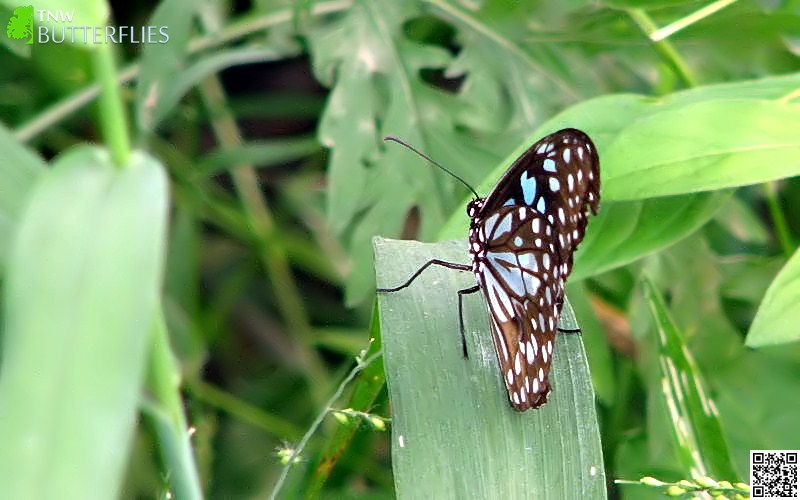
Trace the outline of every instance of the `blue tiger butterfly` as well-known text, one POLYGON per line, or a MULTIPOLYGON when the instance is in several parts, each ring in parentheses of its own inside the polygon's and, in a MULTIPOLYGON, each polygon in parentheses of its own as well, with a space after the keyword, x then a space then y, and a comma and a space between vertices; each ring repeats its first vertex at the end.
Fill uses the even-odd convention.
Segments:
POLYGON ((469 249, 472 261, 469 265, 434 259, 427 262, 402 285, 392 288, 379 288, 377 292, 394 292, 407 287, 431 264, 464 271, 474 271, 477 285, 459 291, 459 313, 463 352, 467 355, 462 314, 462 296, 482 290, 488 308, 493 340, 503 381, 512 407, 518 411, 539 407, 546 403, 551 387, 548 377, 553 357, 554 342, 564 297, 564 284, 572 269, 574 251, 583 238, 588 220, 588 212, 597 213, 600 199, 599 158, 595 147, 588 135, 577 129, 568 128, 552 133, 538 141, 516 159, 486 198, 481 197, 463 180, 404 142, 392 137, 385 138, 400 143, 449 173, 469 187, 476 196, 466 207, 470 218, 469 249))

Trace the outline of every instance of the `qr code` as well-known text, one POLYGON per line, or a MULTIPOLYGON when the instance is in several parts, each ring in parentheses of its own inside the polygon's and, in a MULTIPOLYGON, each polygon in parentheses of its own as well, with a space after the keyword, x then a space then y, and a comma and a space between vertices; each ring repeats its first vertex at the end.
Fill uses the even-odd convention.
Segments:
POLYGON ((798 491, 798 457, 800 450, 751 450, 750 457, 751 498, 775 499, 800 498, 798 491))

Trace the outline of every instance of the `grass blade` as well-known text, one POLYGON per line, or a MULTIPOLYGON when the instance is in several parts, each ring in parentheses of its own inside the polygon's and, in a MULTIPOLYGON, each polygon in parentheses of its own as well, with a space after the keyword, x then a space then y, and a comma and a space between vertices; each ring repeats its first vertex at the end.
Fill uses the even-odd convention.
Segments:
POLYGON ((699 370, 680 333, 670 317, 663 299, 651 281, 646 280, 645 287, 648 304, 657 330, 659 379, 660 389, 652 392, 660 395, 672 426, 676 453, 683 468, 693 478, 708 476, 731 481, 737 479, 714 400, 707 396, 709 392, 699 370))

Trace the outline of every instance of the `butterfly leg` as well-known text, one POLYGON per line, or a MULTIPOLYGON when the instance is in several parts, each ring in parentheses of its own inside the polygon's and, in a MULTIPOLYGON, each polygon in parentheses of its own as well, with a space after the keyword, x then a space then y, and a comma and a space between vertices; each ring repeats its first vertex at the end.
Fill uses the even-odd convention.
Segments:
POLYGON ((404 284, 391 288, 378 288, 375 290, 379 293, 389 293, 398 291, 407 287, 425 270, 432 265, 437 265, 452 269, 464 271, 469 271, 473 268, 469 265, 450 262, 437 259, 432 259, 419 268, 404 284))
POLYGON ((461 337, 463 358, 468 358, 467 346, 466 342, 465 331, 463 316, 463 299, 464 295, 471 294, 476 292, 480 290, 480 286, 476 285, 475 286, 464 289, 458 291, 458 302, 459 322, 459 326, 461 337))

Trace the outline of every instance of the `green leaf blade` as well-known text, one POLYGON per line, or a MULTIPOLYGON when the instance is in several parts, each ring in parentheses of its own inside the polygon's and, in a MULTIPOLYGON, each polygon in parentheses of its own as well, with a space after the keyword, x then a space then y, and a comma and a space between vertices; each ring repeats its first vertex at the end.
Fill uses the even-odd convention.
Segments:
POLYGON ((667 411, 673 434, 676 453, 685 472, 692 478, 707 476, 719 479, 732 480, 738 478, 732 461, 719 418, 719 413, 699 369, 676 326, 671 319, 659 291, 650 280, 645 280, 645 287, 647 300, 657 333, 660 390, 653 392, 660 396, 667 411))
POLYGON ((759 347, 786 343, 800 340, 800 309, 798 305, 800 301, 800 251, 795 251, 794 255, 784 266, 770 285, 753 321, 745 342, 748 347, 759 347))
POLYGON ((613 200, 629 200, 715 190, 750 185, 800 174, 800 142, 794 132, 800 120, 800 106, 779 101, 725 99, 695 103, 653 114, 635 122, 618 134, 605 153, 604 195, 613 200), (650 144, 646 149, 641 144, 650 144))
POLYGON ((0 498, 114 498, 119 491, 135 422, 147 345, 159 296, 167 207, 166 174, 158 163, 138 152, 124 171, 116 168, 104 150, 86 147, 74 150, 58 159, 34 191, 12 247, 4 299, 5 327, 2 374, 0 378, 0 455, 0 498))
MULTIPOLYGON (((469 358, 462 358, 458 327, 457 290, 474 284, 473 275, 435 267, 424 272, 408 289, 379 296, 385 368, 393 412, 392 443, 396 491, 399 498, 604 498, 606 491, 594 396, 579 335, 558 335, 551 378, 554 389, 546 406, 520 414, 510 407, 499 373, 483 300, 476 296, 466 296, 464 312, 469 358)), ((433 245, 376 239, 375 246, 379 287, 394 286, 403 282, 431 256, 455 262, 467 262, 466 242, 458 241, 433 245)), ((562 323, 571 315, 566 309, 562 319, 562 323)))

